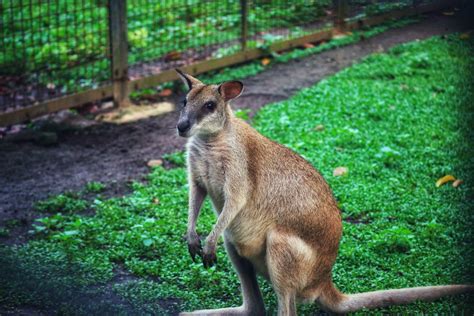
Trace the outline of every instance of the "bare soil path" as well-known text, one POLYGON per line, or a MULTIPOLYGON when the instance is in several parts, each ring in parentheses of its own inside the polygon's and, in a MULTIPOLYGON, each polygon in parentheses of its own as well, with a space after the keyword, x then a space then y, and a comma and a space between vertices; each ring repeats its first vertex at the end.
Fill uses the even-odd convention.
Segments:
MULTIPOLYGON (((10 219, 18 219, 24 224, 13 231, 11 238, 0 238, 0 242, 9 243, 25 242, 27 230, 33 219, 40 216, 34 211, 32 204, 51 195, 70 190, 74 191, 83 188, 86 183, 92 181, 99 181, 108 184, 107 195, 117 195, 127 192, 127 183, 132 180, 139 180, 149 171, 146 162, 151 159, 159 158, 164 154, 183 149, 185 140, 177 136, 174 129, 177 119, 178 113, 171 113, 125 125, 102 124, 74 132, 64 132, 59 135, 59 143, 54 146, 42 146, 28 142, 20 143, 13 143, 0 140, 0 226, 10 219)), ((386 50, 394 45, 419 39, 471 29, 469 14, 463 19, 459 13, 453 16, 447 16, 438 13, 430 15, 419 23, 388 31, 370 39, 348 46, 314 55, 301 60, 275 65, 253 77, 243 80, 246 87, 245 94, 233 103, 236 108, 249 108, 253 113, 265 104, 286 99, 301 89, 315 84, 326 76, 333 74, 372 53, 386 50)))

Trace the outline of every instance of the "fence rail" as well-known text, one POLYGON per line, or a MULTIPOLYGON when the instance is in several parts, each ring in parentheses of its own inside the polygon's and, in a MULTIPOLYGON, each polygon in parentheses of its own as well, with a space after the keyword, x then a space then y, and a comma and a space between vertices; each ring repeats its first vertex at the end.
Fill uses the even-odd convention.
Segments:
POLYGON ((396 1, 354 0, 297 0, 293 1, 273 0, 207 0, 155 0, 5 0, 0 3, 0 127, 30 120, 42 115, 106 98, 112 98, 117 106, 127 106, 130 92, 178 79, 172 68, 181 67, 193 75, 263 57, 271 51, 280 51, 298 46, 305 43, 330 40, 335 30, 352 30, 381 23, 388 20, 436 10, 453 5, 455 1, 422 1, 416 0, 396 1))

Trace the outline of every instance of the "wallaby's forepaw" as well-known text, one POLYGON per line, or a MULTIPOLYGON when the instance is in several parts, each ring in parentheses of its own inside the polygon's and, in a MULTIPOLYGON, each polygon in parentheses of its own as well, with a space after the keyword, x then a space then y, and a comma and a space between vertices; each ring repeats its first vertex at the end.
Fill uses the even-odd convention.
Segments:
POLYGON ((206 245, 204 248, 202 256, 203 264, 205 268, 207 268, 211 267, 217 263, 217 259, 215 247, 209 247, 209 245, 206 245))
POLYGON ((189 233, 187 236, 187 240, 188 250, 190 254, 193 261, 193 262, 197 262, 195 260, 196 256, 202 257, 202 248, 200 239, 198 234, 196 233, 189 233))

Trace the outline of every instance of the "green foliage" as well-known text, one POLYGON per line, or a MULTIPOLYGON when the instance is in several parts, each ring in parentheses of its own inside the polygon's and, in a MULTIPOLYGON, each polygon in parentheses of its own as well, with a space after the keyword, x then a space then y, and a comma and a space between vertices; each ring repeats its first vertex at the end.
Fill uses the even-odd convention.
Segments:
POLYGON ((9 229, 4 227, 0 227, 0 237, 9 237, 10 235, 10 231, 9 229))
POLYGON ((181 151, 180 151, 172 153, 163 155, 163 159, 173 164, 174 166, 179 167, 184 167, 186 163, 186 160, 185 153, 181 151))
POLYGON ((51 213, 62 212, 66 213, 79 212, 83 211, 87 209, 88 205, 87 201, 81 199, 74 193, 69 192, 55 196, 52 196, 45 200, 37 202, 35 206, 36 209, 43 212, 47 212, 51 213))
MULTIPOLYGON (((288 100, 264 107, 254 119, 254 126, 265 135, 297 151, 318 168, 331 185, 345 217, 364 219, 361 223, 345 222, 343 239, 334 273, 335 283, 347 293, 432 284, 472 283, 473 257, 473 221, 471 193, 474 170, 471 126, 474 119, 473 40, 463 41, 454 35, 443 39, 437 37, 396 47, 385 54, 376 54, 312 87, 303 90, 288 100), (448 172, 464 180, 465 184, 457 188, 447 185, 437 188, 433 183, 448 172), (339 166, 347 166, 350 172, 344 177, 333 177, 332 170, 339 166), (326 126, 321 132, 313 129, 318 123, 326 126)), ((167 313, 167 307, 160 302, 172 302, 177 310, 228 306, 240 304, 238 281, 220 243, 218 249, 218 265, 208 270, 191 260, 183 238, 187 219, 187 184, 183 153, 175 153, 163 158, 179 166, 173 169, 153 168, 145 184, 134 182, 130 196, 94 201, 95 216, 83 216, 73 213, 66 214, 63 206, 55 208, 63 212, 39 220, 40 231, 35 233, 36 239, 23 246, 0 249, 1 278, 9 281, 0 283, 0 301, 7 306, 23 305, 53 305, 56 296, 63 302, 70 302, 71 293, 84 293, 90 284, 111 284, 115 294, 129 302, 142 314, 167 313), (132 273, 134 278, 119 282, 112 278, 114 269, 119 268, 132 273)), ((391 307, 373 313, 415 313, 421 310, 430 314, 457 314, 466 309, 467 300, 459 296, 430 303, 415 303, 405 307, 391 307)), ((197 229, 202 234, 209 233, 215 220, 209 202, 205 202, 197 229)), ((275 298, 269 285, 260 279, 269 314, 275 314, 275 298)), ((314 314, 318 308, 310 305, 299 308, 301 315, 314 314)))
POLYGON ((250 109, 238 109, 234 111, 235 116, 241 119, 248 121, 249 119, 249 115, 251 111, 250 109))
POLYGON ((93 193, 99 193, 105 190, 106 189, 106 185, 100 182, 96 182, 94 181, 86 184, 85 190, 88 192, 93 193))
POLYGON ((385 2, 375 1, 364 8, 364 14, 369 16, 374 15, 376 15, 395 10, 399 10, 407 7, 411 5, 412 5, 413 1, 411 0, 400 0, 396 2, 385 2))

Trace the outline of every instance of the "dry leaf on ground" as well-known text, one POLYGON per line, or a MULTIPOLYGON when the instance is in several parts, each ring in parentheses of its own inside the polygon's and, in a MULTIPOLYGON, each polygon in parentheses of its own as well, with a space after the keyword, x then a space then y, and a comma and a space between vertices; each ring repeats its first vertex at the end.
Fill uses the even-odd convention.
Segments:
POLYGON ((165 55, 164 59, 166 62, 180 60, 181 58, 181 53, 177 51, 172 51, 165 55))
POLYGON ((348 168, 346 167, 338 167, 333 170, 333 176, 340 176, 344 175, 348 173, 348 168))
POLYGON ((271 60, 268 58, 263 58, 261 62, 261 64, 264 66, 268 66, 266 65, 270 64, 271 60))
POLYGON ((171 89, 163 89, 163 90, 159 92, 159 96, 162 97, 166 97, 170 96, 173 92, 171 89))

